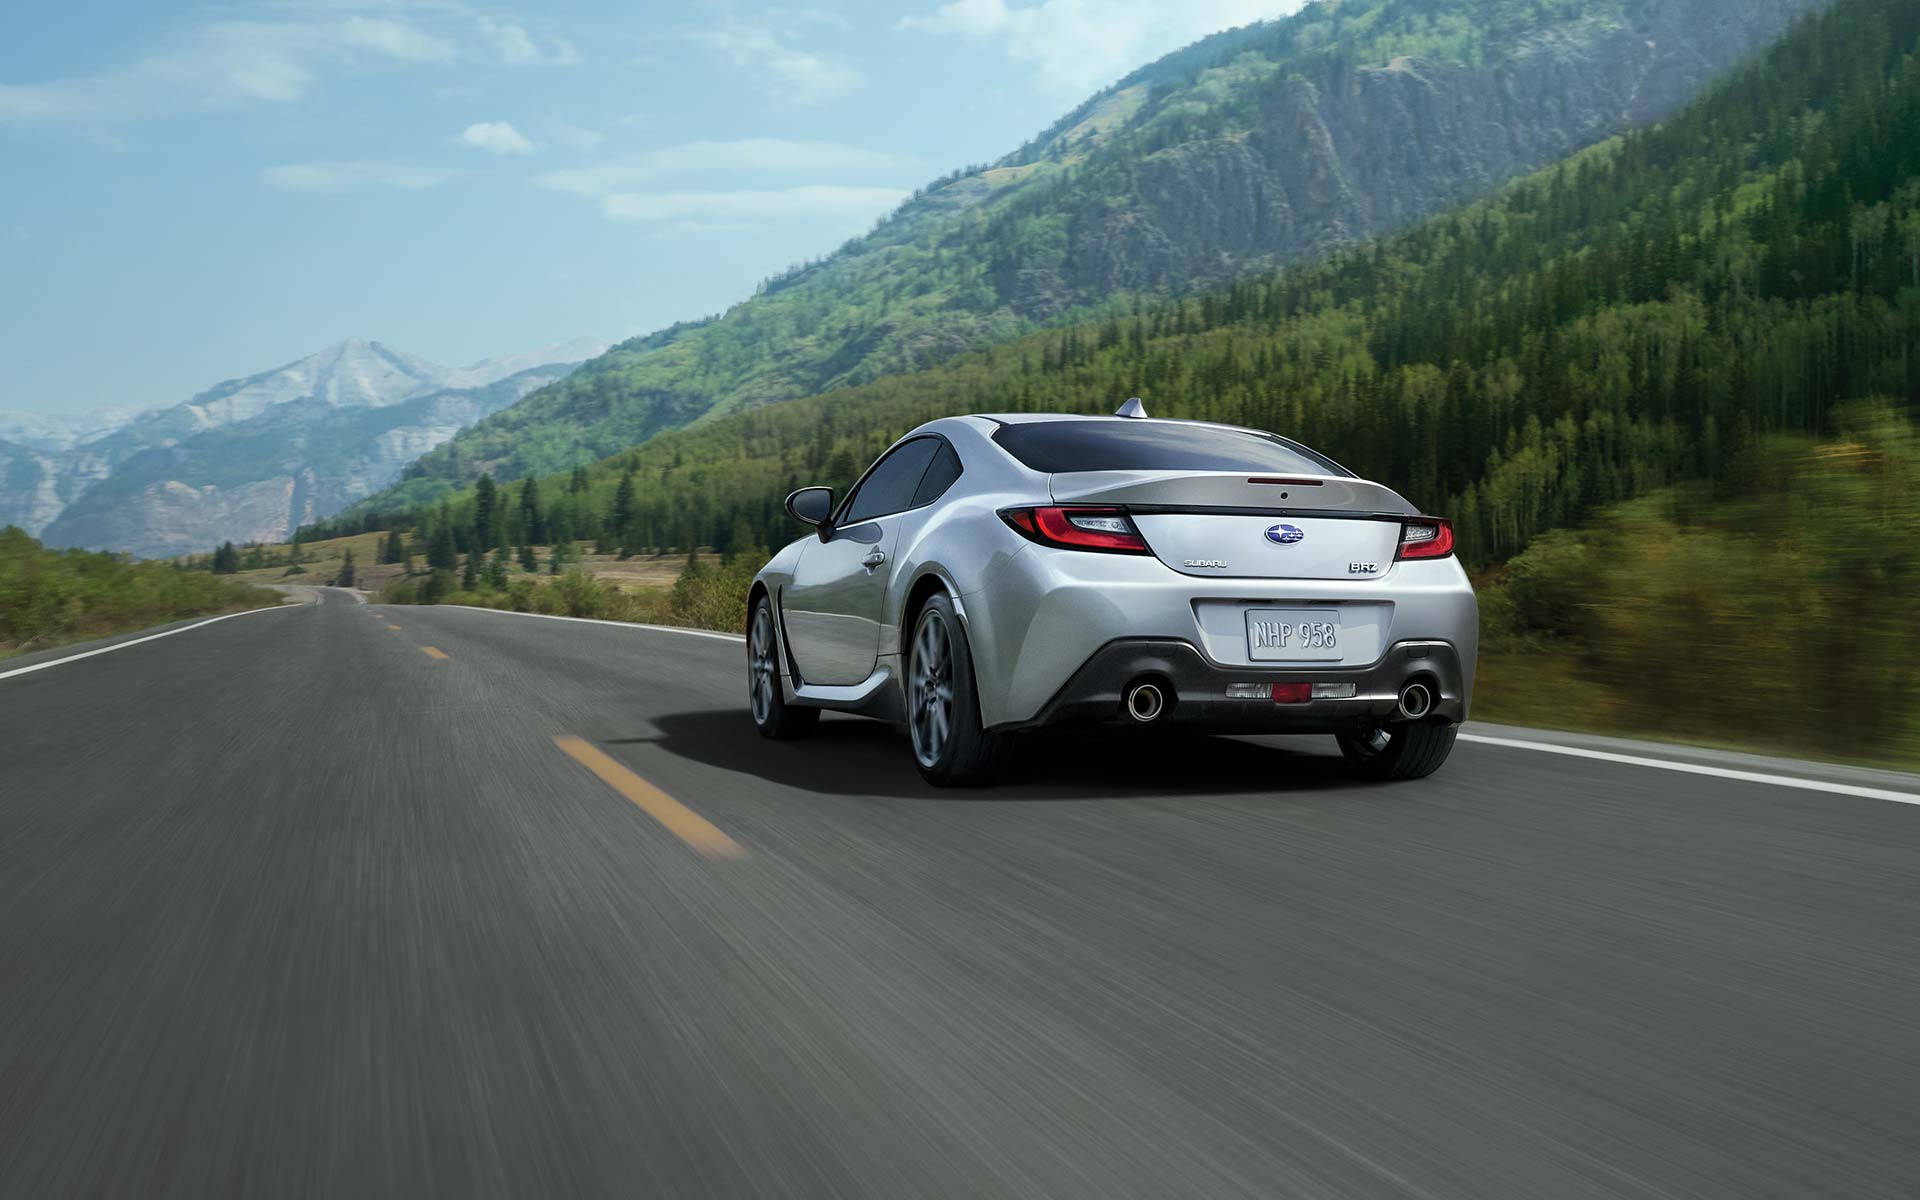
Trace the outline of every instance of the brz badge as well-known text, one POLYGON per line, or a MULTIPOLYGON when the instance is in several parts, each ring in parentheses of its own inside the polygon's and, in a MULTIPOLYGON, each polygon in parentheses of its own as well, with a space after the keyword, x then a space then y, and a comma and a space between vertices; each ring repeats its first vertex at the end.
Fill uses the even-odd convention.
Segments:
POLYGON ((1302 541, 1305 535, 1303 530, 1289 524, 1276 524, 1266 529, 1265 536, 1269 541, 1279 545, 1291 545, 1302 541))
POLYGON ((1349 574, 1368 574, 1375 573, 1380 569, 1377 563, 1362 563, 1356 562, 1349 564, 1349 574))
POLYGON ((1188 568, 1223 569, 1227 568, 1227 563, 1222 560, 1185 559, 1184 566, 1188 568))

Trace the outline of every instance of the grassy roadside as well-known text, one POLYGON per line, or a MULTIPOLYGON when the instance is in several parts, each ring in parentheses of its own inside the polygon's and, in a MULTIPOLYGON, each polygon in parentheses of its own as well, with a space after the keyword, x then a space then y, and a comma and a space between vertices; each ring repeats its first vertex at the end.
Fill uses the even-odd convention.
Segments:
POLYGON ((1667 722, 1664 715, 1594 678, 1575 651, 1548 651, 1480 656, 1472 712, 1473 720, 1542 730, 1619 737, 1651 742, 1920 773, 1920 751, 1913 750, 1913 741, 1895 742, 1879 752, 1863 741, 1850 747, 1760 736, 1742 722, 1698 722, 1678 727, 1667 722))
POLYGON ((1772 438, 1739 457, 1723 483, 1678 486, 1600 511, 1582 527, 1553 531, 1479 581, 1483 657, 1474 712, 1485 719, 1914 770, 1920 767, 1920 656, 1913 607, 1920 594, 1920 441, 1908 416, 1895 406, 1868 403, 1843 412, 1830 439, 1772 438))
POLYGON ((697 552, 668 564, 653 560, 628 564, 616 561, 577 563, 557 576, 487 571, 488 555, 469 570, 463 560, 461 571, 446 570, 393 578, 375 595, 380 604, 442 603, 536 613, 739 632, 745 625, 745 595, 754 575, 767 558, 766 551, 756 548, 720 558, 697 552), (462 586, 469 576, 476 581, 472 587, 462 586))
POLYGON ((182 619, 277 605, 283 599, 278 593, 225 578, 180 570, 165 563, 128 561, 112 554, 49 550, 16 527, 0 528, 0 659, 70 643, 110 636, 182 619))

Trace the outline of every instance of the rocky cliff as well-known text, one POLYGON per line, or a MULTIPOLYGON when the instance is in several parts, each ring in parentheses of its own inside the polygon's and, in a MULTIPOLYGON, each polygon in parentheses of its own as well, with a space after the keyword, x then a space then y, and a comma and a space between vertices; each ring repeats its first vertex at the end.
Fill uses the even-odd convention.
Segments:
MULTIPOLYGON (((1473 64, 1403 55, 1378 63, 1329 62, 1320 70, 1264 74, 1250 86, 1260 94, 1254 117, 1244 124, 1139 156, 1126 170, 1128 204, 1083 203, 1070 212, 1070 245, 1055 293, 1080 302, 1111 291, 1162 290, 1218 282, 1254 267, 1275 265, 1392 230, 1487 192, 1506 180, 1627 128, 1656 122, 1694 97, 1721 69, 1768 44, 1796 16, 1824 0, 1702 0, 1696 3, 1648 5, 1608 17, 1580 17, 1526 33, 1494 61, 1473 64)), ((1051 142, 1031 162, 1060 153, 1051 142)))

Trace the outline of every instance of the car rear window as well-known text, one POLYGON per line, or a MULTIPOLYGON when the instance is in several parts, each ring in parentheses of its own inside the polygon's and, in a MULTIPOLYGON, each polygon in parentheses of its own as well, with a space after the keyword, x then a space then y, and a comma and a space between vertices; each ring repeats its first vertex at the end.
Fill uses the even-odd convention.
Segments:
POLYGON ((1349 474, 1331 461, 1267 435, 1212 426, 1145 420, 1064 420, 1005 424, 993 434, 995 441, 1028 468, 1047 473, 1134 470, 1236 471, 1343 475, 1349 474))

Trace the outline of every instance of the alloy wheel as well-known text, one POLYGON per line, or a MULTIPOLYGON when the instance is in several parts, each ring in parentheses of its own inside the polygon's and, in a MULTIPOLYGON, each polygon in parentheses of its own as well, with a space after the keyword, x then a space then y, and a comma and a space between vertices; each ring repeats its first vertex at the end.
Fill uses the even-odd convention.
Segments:
POLYGON ((775 639, 769 607, 764 602, 756 607, 749 638, 749 680, 751 713, 756 723, 764 724, 772 713, 778 685, 775 660, 775 639))
POLYGON ((937 764, 952 734, 954 709, 954 670, 951 635, 944 616, 935 608, 923 612, 914 640, 909 670, 909 724, 916 758, 922 766, 931 768, 937 764))

